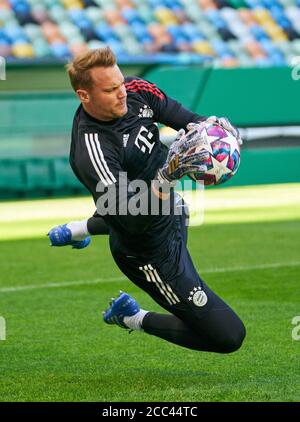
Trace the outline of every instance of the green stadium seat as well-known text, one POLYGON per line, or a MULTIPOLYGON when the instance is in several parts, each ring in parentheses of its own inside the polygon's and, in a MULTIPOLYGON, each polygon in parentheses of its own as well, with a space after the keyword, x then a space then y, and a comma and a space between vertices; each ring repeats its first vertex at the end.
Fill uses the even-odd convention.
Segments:
POLYGON ((53 169, 51 163, 51 159, 36 158, 32 158, 25 161, 25 168, 26 172, 27 186, 29 190, 46 189, 53 190, 54 186, 54 178, 53 169))
POLYGON ((53 159, 54 182, 55 189, 76 189, 80 190, 85 189, 78 180, 74 174, 70 166, 69 161, 67 157, 57 158, 53 159))
POLYGON ((17 192, 26 190, 26 182, 24 164, 21 160, 9 159, 0 160, 0 191, 13 191, 17 192))
POLYGON ((238 9, 239 8, 245 8, 246 6, 246 2, 243 0, 229 0, 230 5, 234 8, 238 9))

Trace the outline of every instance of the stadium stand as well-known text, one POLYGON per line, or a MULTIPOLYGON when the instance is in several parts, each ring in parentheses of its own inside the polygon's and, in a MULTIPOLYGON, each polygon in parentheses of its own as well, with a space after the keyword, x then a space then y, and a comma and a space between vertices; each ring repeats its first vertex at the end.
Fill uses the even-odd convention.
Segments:
MULTIPOLYGON (((189 108, 203 114, 227 115, 242 131, 244 141, 242 165, 232 184, 241 185, 264 183, 299 182, 300 132, 299 98, 300 88, 300 0, 0 0, 0 55, 6 59, 8 78, 0 81, 0 198, 52 196, 87 193, 71 171, 68 161, 69 140, 73 114, 78 106, 78 100, 71 89, 62 65, 78 52, 108 45, 114 50, 121 65, 128 65, 128 74, 138 75, 156 83, 172 97, 176 98, 189 108), (289 163, 289 172, 277 172, 282 160, 289 163), (131 71, 140 65, 141 72, 131 71)), ((161 128, 162 138, 166 141, 173 139, 174 134, 167 128, 161 128)))
MULTIPOLYGON (((299 132, 300 120, 298 101, 300 94, 300 83, 292 80, 290 68, 264 68, 218 69, 184 66, 164 66, 148 70, 144 77, 156 83, 172 96, 176 98, 186 106, 202 114, 210 115, 214 113, 221 115, 224 109, 230 119, 240 127, 244 141, 242 164, 237 176, 225 185, 244 185, 264 183, 295 182, 300 180, 299 166, 300 154, 299 132), (250 127, 263 132, 250 139, 250 127), (283 160, 288 164, 289 172, 279 171, 283 160), (263 93, 258 102, 258 92, 263 93), (291 129, 295 130, 296 136, 292 134, 291 129), (234 101, 230 100, 234 91, 234 101), (289 132, 291 138, 288 145, 289 132)), ((1 93, 0 98, 0 198, 19 196, 52 196, 87 193, 72 172, 68 160, 71 127, 73 115, 79 103, 71 89, 69 92, 1 93)), ((174 137, 174 133, 162 132, 162 139, 171 141, 174 137)))
POLYGON ((96 48, 109 44, 118 57, 133 57, 146 55, 183 53, 214 61, 215 65, 223 67, 250 66, 280 66, 288 64, 294 55, 300 55, 300 0, 294 0, 67 0, 0 0, 0 54, 8 61, 27 59, 32 60, 66 60, 75 54, 88 48, 96 48))

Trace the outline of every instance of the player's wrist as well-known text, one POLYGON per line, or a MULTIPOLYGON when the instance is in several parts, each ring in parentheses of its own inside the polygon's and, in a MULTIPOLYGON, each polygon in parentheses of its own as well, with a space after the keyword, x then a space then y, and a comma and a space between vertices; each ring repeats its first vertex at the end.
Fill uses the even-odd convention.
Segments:
POLYGON ((87 225, 88 220, 86 219, 87 220, 76 221, 72 221, 68 223, 67 222, 67 227, 70 231, 72 236, 71 239, 75 241, 79 241, 83 240, 88 236, 90 235, 87 225))

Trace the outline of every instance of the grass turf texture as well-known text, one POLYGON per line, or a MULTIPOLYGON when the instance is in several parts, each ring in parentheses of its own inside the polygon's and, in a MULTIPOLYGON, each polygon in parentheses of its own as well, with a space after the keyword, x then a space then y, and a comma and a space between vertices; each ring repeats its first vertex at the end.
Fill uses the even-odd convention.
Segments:
MULTIPOLYGON (((111 258, 106 237, 94 238, 91 247, 81 251, 74 251, 69 248, 49 248, 47 239, 41 236, 54 223, 61 223, 69 220, 46 217, 31 221, 29 212, 26 220, 27 234, 19 230, 13 217, 0 223, 4 239, 0 243, 1 269, 0 298, 0 314, 6 319, 7 339, 0 342, 0 401, 300 401, 299 384, 300 341, 292 340, 292 318, 300 313, 299 305, 300 241, 299 185, 289 186, 241 189, 239 193, 252 198, 256 205, 251 208, 238 204, 229 210, 225 204, 237 195, 237 188, 219 190, 209 191, 210 198, 226 195, 222 208, 208 210, 203 226, 189 228, 189 248, 197 268, 210 287, 234 308, 244 321, 247 329, 247 337, 241 349, 236 353, 224 355, 191 351, 142 333, 129 333, 117 327, 104 325, 101 318, 101 310, 105 309, 109 299, 121 289, 134 295, 144 308, 159 311, 159 307, 145 294, 124 278, 111 258), (291 186, 293 193, 289 201, 280 200, 291 186), (266 192, 277 201, 277 206, 266 200, 266 192), (34 238, 27 237, 32 224, 35 230, 34 238), (238 222, 233 223, 235 214, 238 222)), ((36 209, 37 201, 31 201, 32 210, 36 209)), ((68 217, 68 206, 62 212, 68 217)), ((5 204, 14 208, 14 204, 5 204)))

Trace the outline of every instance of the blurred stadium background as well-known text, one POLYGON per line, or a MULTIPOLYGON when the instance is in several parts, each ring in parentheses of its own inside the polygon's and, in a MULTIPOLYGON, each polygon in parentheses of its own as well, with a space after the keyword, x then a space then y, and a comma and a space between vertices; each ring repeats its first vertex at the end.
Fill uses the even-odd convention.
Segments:
MULTIPOLYGON (((0 252, 1 259, 0 314, 6 321, 6 341, 0 341, 0 401, 98 401, 253 401, 299 401, 299 343, 291 338, 291 319, 299 313, 300 217, 300 0, 0 0, 0 52, 2 67, 0 86, 0 252), (93 238, 93 245, 81 252, 49 247, 45 235, 53 225, 91 215, 94 210, 93 202, 69 169, 68 154, 72 117, 79 103, 70 88, 63 66, 75 53, 108 45, 114 50, 125 75, 136 75, 154 82, 169 95, 200 114, 226 116, 240 129, 244 140, 240 170, 226 185, 205 190, 205 224, 190 229, 190 249, 199 271, 213 288, 240 313, 248 328, 248 337, 241 351, 231 356, 200 355, 145 336, 131 335, 102 325, 99 311, 105 308, 108 299, 120 289, 133 293, 145 308, 158 309, 154 303, 123 278, 110 257, 106 238, 93 238)), ((169 143, 175 134, 169 128, 161 127, 161 137, 169 143)))

